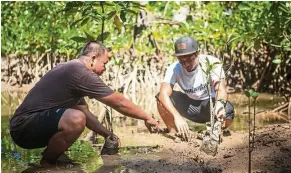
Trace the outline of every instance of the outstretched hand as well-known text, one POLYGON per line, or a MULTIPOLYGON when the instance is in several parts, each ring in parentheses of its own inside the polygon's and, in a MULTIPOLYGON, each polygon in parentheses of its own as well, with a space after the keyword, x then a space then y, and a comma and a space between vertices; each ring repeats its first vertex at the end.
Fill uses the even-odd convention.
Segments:
POLYGON ((151 133, 158 133, 162 131, 162 128, 160 126, 159 121, 158 123, 155 119, 151 118, 147 120, 145 120, 145 125, 148 129, 150 132, 151 133))
POLYGON ((189 127, 186 121, 179 115, 174 117, 174 122, 175 124, 179 135, 183 137, 182 138, 186 140, 187 142, 190 136, 189 133, 190 135, 189 131, 189 127))

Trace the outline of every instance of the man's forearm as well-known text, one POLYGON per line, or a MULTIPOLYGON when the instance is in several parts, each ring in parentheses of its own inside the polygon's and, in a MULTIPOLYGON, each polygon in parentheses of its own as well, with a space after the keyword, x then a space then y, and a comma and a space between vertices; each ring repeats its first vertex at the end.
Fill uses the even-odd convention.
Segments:
POLYGON ((86 127, 98 134, 99 134, 104 137, 105 137, 105 138, 111 134, 111 132, 106 129, 98 120, 89 110, 86 110, 82 112, 85 114, 86 118, 86 127))
POLYGON ((171 101, 169 96, 160 94, 160 95, 159 99, 168 112, 172 114, 174 117, 180 115, 179 113, 173 105, 171 101))
POLYGON ((130 101, 126 99, 124 100, 123 101, 123 102, 121 106, 115 108, 117 111, 130 117, 143 120, 147 120, 151 118, 152 117, 148 117, 150 116, 148 115, 141 109, 130 101))
POLYGON ((224 80, 220 81, 222 82, 217 82, 215 86, 216 96, 216 100, 222 100, 220 99, 227 100, 226 84, 226 81, 224 80))
POLYGON ((120 94, 115 93, 114 96, 114 100, 110 102, 103 101, 103 102, 122 114, 123 114, 130 117, 143 120, 147 120, 151 119, 151 117, 136 105, 134 104, 129 100, 124 97, 120 94))

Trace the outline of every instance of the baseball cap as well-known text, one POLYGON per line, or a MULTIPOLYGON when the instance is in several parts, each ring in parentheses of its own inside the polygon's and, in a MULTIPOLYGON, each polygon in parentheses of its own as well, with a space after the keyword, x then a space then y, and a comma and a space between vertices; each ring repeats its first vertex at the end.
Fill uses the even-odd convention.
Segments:
POLYGON ((175 54, 174 52, 173 56, 181 56, 190 54, 194 53, 198 51, 198 44, 197 40, 193 39, 195 38, 189 37, 182 37, 180 38, 176 41, 174 47, 175 45, 175 54))

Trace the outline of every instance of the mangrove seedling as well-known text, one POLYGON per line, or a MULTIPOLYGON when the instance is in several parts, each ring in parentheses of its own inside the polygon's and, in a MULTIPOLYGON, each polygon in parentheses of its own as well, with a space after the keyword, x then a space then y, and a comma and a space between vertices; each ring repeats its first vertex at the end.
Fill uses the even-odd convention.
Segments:
POLYGON ((248 90, 250 91, 245 91, 245 94, 248 98, 248 112, 249 118, 248 116, 249 130, 249 157, 248 172, 250 173, 251 171, 251 155, 254 148, 254 143, 255 143, 254 139, 255 135, 255 123, 256 107, 256 100, 259 95, 260 94, 256 92, 252 89, 248 90), (254 119, 252 132, 251 129, 251 107, 250 109, 251 105, 251 98, 255 99, 254 100, 254 104, 253 113, 254 119))

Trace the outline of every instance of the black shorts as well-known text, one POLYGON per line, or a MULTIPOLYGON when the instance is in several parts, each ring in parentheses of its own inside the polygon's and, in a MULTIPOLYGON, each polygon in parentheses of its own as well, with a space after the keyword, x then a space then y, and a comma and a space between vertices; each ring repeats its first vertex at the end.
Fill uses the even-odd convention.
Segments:
POLYGON ((33 113, 31 118, 25 122, 25 124, 19 130, 15 131, 11 131, 11 134, 12 138, 16 144, 23 148, 28 149, 40 148, 45 147, 47 146, 50 139, 54 134, 58 132, 58 124, 61 117, 67 108, 56 108, 58 109, 53 109, 47 110, 40 112, 33 113))
MULTIPOLYGON (((185 94, 179 91, 173 91, 171 96, 170 97, 171 100, 174 106, 180 114, 182 116, 192 121, 199 123, 205 123, 209 121, 210 121, 210 103, 209 99, 203 100, 194 100, 190 98, 185 94)), ((234 117, 234 108, 232 104, 228 101, 227 100, 225 111, 226 109, 226 119, 233 119, 234 117)), ((215 103, 215 99, 213 97, 213 104, 215 103)), ((156 98, 158 98, 158 94, 157 93, 156 98)))

